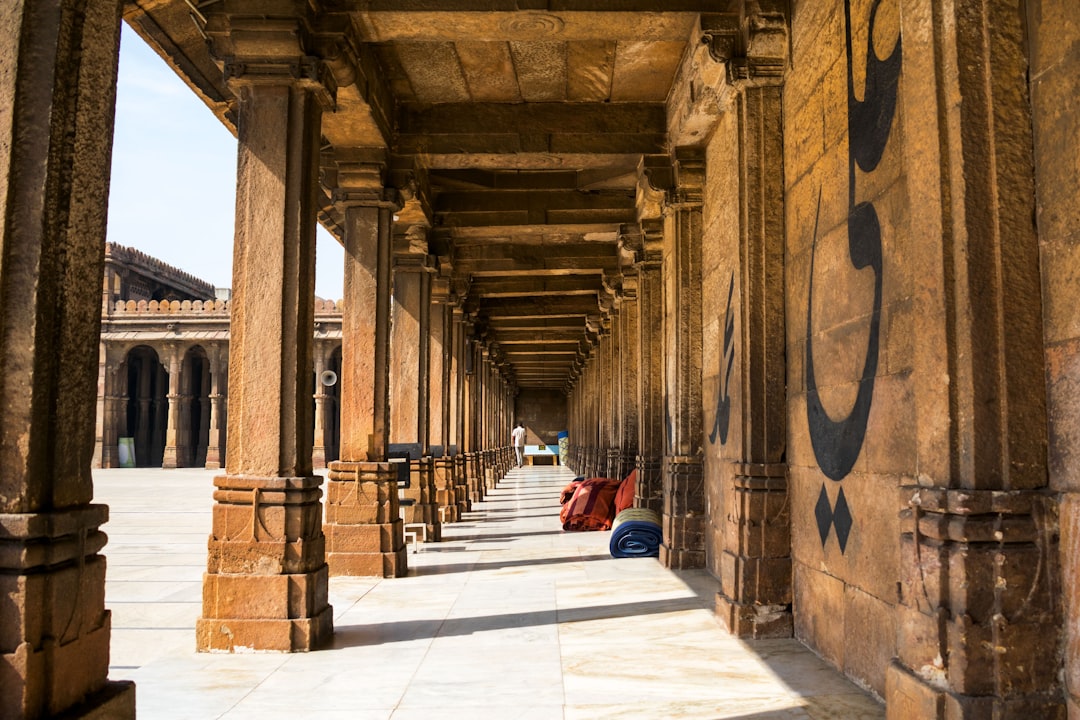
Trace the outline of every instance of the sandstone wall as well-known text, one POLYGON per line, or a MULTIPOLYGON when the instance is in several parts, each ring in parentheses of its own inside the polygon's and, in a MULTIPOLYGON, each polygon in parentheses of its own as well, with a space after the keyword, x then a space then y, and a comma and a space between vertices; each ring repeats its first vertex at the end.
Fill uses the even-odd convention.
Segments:
MULTIPOLYGON (((918 474, 917 427, 912 350, 914 330, 912 254, 920 241, 913 236, 904 152, 906 143, 921 141, 908 133, 909 118, 927 110, 901 102, 893 113, 882 98, 865 97, 870 2, 852 0, 849 28, 843 2, 795 4, 792 21, 792 66, 784 90, 784 114, 787 250, 785 262, 789 418, 787 454, 791 510, 795 634, 854 679, 884 694, 885 670, 896 651, 896 613, 899 546, 898 487, 918 474), (849 129, 849 66, 856 100, 879 105, 849 129), (853 226, 848 218, 869 216, 871 202, 881 231, 875 234, 872 221, 853 226), (853 171, 855 152, 881 157, 853 171)), ((902 49, 898 46, 898 1, 886 0, 880 5, 873 35, 876 56, 881 59, 918 53, 917 33, 906 30, 902 49)), ((890 84, 889 70, 875 65, 877 87, 890 84)), ((909 87, 901 71, 899 88, 909 87)))
MULTIPOLYGON (((1047 370, 1049 431, 1049 476, 1051 488, 1064 493, 1061 509, 1062 553, 1066 592, 1065 602, 1066 628, 1080 628, 1080 499, 1080 375, 1080 237, 1080 37, 1080 5, 1070 0, 1038 0, 1027 4, 1031 67, 1030 74, 1037 187, 1037 221, 1040 235, 1047 370)), ((1080 632, 1071 631, 1066 648, 1066 680, 1070 696, 1070 717, 1080 717, 1080 632)))
MULTIPOLYGON (((557 433, 567 429, 567 398, 562 392, 533 389, 521 389, 514 402, 514 424, 519 421, 525 425, 527 431, 526 444, 543 443, 557 445, 557 433)), ((500 439, 505 437, 504 444, 509 445, 511 427, 507 427, 500 439)))

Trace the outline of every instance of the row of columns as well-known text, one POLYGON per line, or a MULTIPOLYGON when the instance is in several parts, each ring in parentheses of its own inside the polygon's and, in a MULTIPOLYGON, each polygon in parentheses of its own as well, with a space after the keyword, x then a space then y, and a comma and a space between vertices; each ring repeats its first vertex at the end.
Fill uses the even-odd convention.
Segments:
MULTIPOLYGON (((228 452, 223 473, 214 477, 213 521, 197 636, 198 650, 309 650, 327 641, 333 629, 327 582, 331 571, 360 571, 394 575, 406 570, 395 473, 388 461, 391 241, 395 194, 354 181, 349 158, 341 159, 336 201, 345 214, 346 264, 340 461, 331 463, 324 525, 322 478, 313 473, 312 367, 315 230, 322 112, 332 101, 334 81, 308 53, 308 19, 280 18, 245 25, 244 43, 232 44, 229 18, 219 14, 206 27, 237 101, 238 155, 237 208, 229 366, 228 452)), ((5 24, 0 33, 13 54, 12 71, 0 79, 0 95, 13 141, 0 143, 6 226, 0 239, 3 345, 0 355, 0 398, 5 411, 0 440, 0 589, 7 600, 0 609, 0 716, 18 718, 60 715, 134 717, 134 687, 107 681, 110 615, 104 607, 106 506, 93 504, 91 479, 107 193, 100 169, 109 165, 121 3, 66 0, 52 4, 16 3, 18 22, 5 24)), ((455 508, 466 508, 468 499, 455 484, 460 477, 483 493, 482 479, 509 454, 484 444, 499 437, 492 424, 507 422, 510 385, 470 338, 466 316, 443 306, 443 324, 454 329, 443 356, 457 403, 441 413, 443 428, 456 409, 457 452, 453 464, 455 508), (472 410, 483 403, 492 409, 482 418, 472 410)), ((178 421, 180 389, 172 382, 173 420, 178 421)))
POLYGON ((643 160, 641 174, 653 196, 641 225, 624 228, 620 242, 630 260, 622 264, 615 300, 596 318, 579 357, 569 394, 570 466, 583 475, 621 478, 636 468, 635 505, 655 510, 663 518, 664 538, 660 557, 670 567, 703 567, 705 559, 704 538, 705 509, 702 444, 701 371, 702 330, 701 315, 701 255, 704 159, 700 149, 679 149, 673 163, 664 168, 665 160, 645 171, 652 159, 643 160), (652 188, 653 178, 662 188, 652 188))

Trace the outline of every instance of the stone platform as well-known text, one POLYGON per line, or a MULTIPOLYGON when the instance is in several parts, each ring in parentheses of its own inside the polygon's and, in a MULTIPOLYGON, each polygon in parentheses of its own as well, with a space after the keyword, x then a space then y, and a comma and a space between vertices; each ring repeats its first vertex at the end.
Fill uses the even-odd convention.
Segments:
POLYGON ((669 572, 654 559, 612 559, 608 552, 609 532, 563 533, 558 522, 558 492, 574 474, 563 466, 514 469, 458 523, 445 525, 442 543, 425 545, 408 556, 409 576, 395 579, 334 577, 329 581, 335 633, 328 649, 298 654, 199 654, 194 651, 210 517, 213 470, 94 470, 96 501, 110 504, 106 605, 114 612, 110 679, 136 681, 138 717, 155 719, 291 720, 302 717, 365 719, 587 720, 593 718, 723 718, 747 720, 884 719, 884 708, 794 640, 741 641, 728 635, 712 611, 717 584, 703 571, 669 572))

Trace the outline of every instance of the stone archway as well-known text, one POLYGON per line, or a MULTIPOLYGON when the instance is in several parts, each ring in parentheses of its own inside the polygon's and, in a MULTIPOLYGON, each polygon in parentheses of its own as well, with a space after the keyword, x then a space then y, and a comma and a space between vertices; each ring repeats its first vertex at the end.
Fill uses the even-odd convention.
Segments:
POLYGON ((210 362, 206 352, 202 346, 197 345, 190 348, 185 354, 181 369, 180 420, 178 430, 178 465, 186 467, 201 467, 205 465, 209 441, 210 421, 210 362))
POLYGON ((133 438, 135 464, 139 467, 160 467, 164 456, 168 411, 167 391, 168 387, 168 378, 157 351, 147 345, 140 345, 128 351, 125 362, 127 370, 127 403, 126 422, 122 436, 133 438))

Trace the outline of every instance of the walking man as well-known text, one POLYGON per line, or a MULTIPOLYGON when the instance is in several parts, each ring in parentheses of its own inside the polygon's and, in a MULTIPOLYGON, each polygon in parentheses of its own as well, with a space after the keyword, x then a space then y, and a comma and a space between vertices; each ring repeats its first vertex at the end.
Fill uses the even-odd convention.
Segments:
POLYGON ((522 423, 518 422, 511 434, 512 438, 512 444, 514 448, 518 468, 522 467, 523 463, 523 459, 526 431, 522 423))

